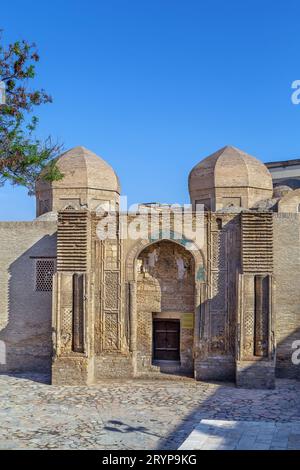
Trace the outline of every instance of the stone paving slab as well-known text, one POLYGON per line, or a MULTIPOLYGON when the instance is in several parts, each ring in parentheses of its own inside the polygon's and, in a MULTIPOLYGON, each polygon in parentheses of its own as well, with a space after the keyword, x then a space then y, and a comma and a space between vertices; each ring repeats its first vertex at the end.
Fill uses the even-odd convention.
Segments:
POLYGON ((296 450, 300 450, 300 423, 283 423, 260 421, 237 421, 215 420, 202 419, 192 432, 179 448, 179 450, 296 450))
MULTIPOLYGON (((236 388, 234 384, 197 382, 192 379, 152 380, 110 380, 91 386, 54 386, 49 384, 49 377, 41 374, 25 374, 13 376, 0 375, 0 449, 95 449, 114 450, 137 449, 155 449, 177 450, 201 420, 218 420, 228 422, 224 427, 228 430, 226 446, 233 447, 239 437, 241 444, 255 445, 259 447, 298 448, 298 434, 300 419, 300 381, 279 379, 275 390, 251 390, 236 388), (241 438, 242 427, 235 427, 235 421, 241 422, 248 421, 248 436, 241 438), (272 432, 276 422, 276 433, 270 442, 267 426, 272 432)), ((212 428, 208 447, 214 449, 219 437, 217 431, 212 428)), ((201 436, 201 429, 197 429, 201 436)))

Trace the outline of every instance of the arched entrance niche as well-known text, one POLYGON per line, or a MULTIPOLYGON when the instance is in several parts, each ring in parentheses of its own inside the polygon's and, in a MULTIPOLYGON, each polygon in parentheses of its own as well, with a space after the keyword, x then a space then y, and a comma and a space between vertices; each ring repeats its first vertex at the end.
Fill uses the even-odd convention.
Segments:
POLYGON ((201 285, 205 283, 205 268, 202 253, 198 250, 189 250, 186 246, 191 246, 186 240, 182 241, 164 238, 154 241, 140 240, 127 256, 126 273, 130 289, 129 309, 130 319, 130 343, 134 358, 137 375, 152 372, 175 372, 192 374, 193 370, 193 364, 195 341, 199 341, 200 320, 199 313, 201 285))

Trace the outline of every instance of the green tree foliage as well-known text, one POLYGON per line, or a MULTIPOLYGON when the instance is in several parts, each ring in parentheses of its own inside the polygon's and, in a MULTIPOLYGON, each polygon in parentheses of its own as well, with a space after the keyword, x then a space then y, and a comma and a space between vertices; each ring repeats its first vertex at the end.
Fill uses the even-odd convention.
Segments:
POLYGON ((40 60, 35 44, 30 44, 25 40, 13 42, 5 48, 2 43, 2 36, 0 36, 0 80, 5 86, 5 102, 0 105, 0 185, 3 185, 6 181, 27 187, 30 193, 34 193, 34 187, 37 176, 43 171, 43 179, 50 181, 61 179, 63 175, 59 171, 55 164, 54 158, 61 152, 61 146, 53 143, 50 137, 43 142, 35 136, 38 119, 33 113, 34 109, 39 105, 52 102, 52 98, 43 90, 33 90, 29 88, 29 82, 35 78, 35 65, 40 60))

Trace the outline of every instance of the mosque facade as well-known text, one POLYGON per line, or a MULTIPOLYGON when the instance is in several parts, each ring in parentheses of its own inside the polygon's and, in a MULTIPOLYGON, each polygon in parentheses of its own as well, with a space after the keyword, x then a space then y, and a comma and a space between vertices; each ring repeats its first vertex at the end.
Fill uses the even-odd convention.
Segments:
POLYGON ((136 212, 123 211, 120 201, 121 192, 119 178, 109 164, 84 147, 77 147, 58 157, 57 165, 64 176, 61 180, 50 183, 40 177, 36 184, 36 220, 29 222, 0 222, 0 374, 26 371, 51 372, 52 383, 61 385, 90 384, 109 378, 161 378, 168 375, 193 377, 197 380, 235 381, 238 386, 250 388, 274 388, 276 377, 300 378, 297 350, 300 346, 300 190, 289 186, 286 179, 283 184, 274 184, 270 171, 261 161, 234 147, 227 146, 201 161, 191 170, 188 180, 191 208, 186 215, 183 209, 169 205, 141 204, 136 212))

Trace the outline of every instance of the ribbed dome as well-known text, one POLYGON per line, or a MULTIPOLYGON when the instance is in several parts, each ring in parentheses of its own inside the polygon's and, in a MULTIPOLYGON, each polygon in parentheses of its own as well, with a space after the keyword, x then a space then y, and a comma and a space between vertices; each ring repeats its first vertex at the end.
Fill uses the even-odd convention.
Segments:
POLYGON ((204 203, 206 207, 212 210, 220 209, 229 204, 247 208, 251 207, 258 201, 262 199, 266 199, 272 196, 273 186, 271 174, 267 168, 261 161, 234 147, 230 146, 226 146, 204 159, 193 168, 189 176, 189 188, 191 199, 194 205, 197 203, 204 203))
POLYGON ((225 147, 214 153, 203 160, 194 167, 190 173, 189 178, 189 187, 190 191, 196 187, 202 189, 216 187, 246 187, 272 190, 273 187, 271 174, 265 165, 260 161, 235 147, 229 146, 225 147))
POLYGON ((106 162, 95 154, 82 146, 78 146, 64 153, 55 160, 57 167, 64 176, 61 180, 49 182, 43 179, 43 171, 36 183, 36 215, 40 216, 48 212, 57 212, 66 208, 85 209, 92 211, 98 210, 99 207, 105 207, 111 210, 117 210, 119 206, 120 190, 120 186, 118 178, 112 167, 106 162))
MULTIPOLYGON (((56 165, 64 176, 61 180, 51 183, 52 188, 86 188, 102 190, 113 191, 120 193, 120 186, 118 177, 110 165, 94 153, 82 146, 78 146, 64 153, 56 159, 56 165)), ((38 180, 36 186, 36 190, 44 189, 47 184, 41 180, 38 180)))

